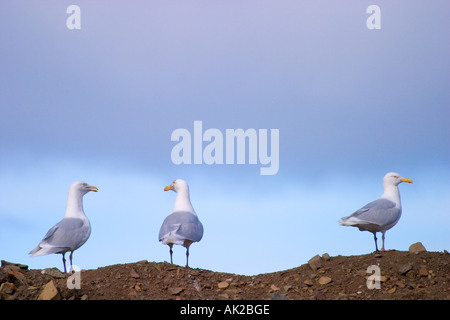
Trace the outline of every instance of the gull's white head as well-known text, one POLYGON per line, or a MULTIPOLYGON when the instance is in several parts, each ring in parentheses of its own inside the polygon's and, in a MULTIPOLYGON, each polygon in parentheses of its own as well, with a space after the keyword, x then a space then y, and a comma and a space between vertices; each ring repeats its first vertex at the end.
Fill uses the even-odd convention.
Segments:
POLYGON ((404 178, 400 175, 398 173, 392 172, 388 172, 383 178, 383 185, 394 185, 396 186, 402 182, 412 183, 412 180, 408 178, 404 178))
POLYGON ((70 192, 74 192, 78 194, 83 195, 89 192, 90 191, 98 192, 98 188, 94 186, 92 186, 84 182, 80 181, 76 181, 70 185, 70 192))
POLYGON ((81 181, 76 181, 70 185, 68 194, 68 198, 66 208, 65 217, 75 217, 79 218, 84 216, 83 205, 82 200, 84 195, 90 191, 98 192, 98 188, 81 181))
POLYGON ((172 184, 165 187, 164 190, 165 191, 171 190, 177 192, 181 191, 190 190, 186 181, 181 179, 175 179, 172 184))
POLYGON ((194 210, 190 201, 189 188, 187 182, 181 179, 175 179, 172 184, 165 187, 164 190, 165 191, 171 190, 176 192, 177 194, 174 206, 173 212, 181 211, 185 211, 190 212, 196 215, 195 210, 194 210))

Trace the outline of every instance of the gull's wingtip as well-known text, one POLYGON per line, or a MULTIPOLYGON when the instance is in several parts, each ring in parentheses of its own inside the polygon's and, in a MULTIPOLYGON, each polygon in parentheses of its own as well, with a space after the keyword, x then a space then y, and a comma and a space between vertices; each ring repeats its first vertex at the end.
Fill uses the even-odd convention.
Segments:
POLYGON ((37 246, 37 247, 30 251, 31 252, 27 253, 33 257, 38 255, 38 253, 42 248, 39 246, 37 246))

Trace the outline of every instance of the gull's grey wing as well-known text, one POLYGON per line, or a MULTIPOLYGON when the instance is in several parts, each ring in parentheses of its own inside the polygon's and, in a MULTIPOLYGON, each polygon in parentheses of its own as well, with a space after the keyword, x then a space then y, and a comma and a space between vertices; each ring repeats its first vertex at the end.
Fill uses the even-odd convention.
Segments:
POLYGON ((199 220, 197 216, 189 212, 183 211, 177 211, 179 212, 174 212, 170 215, 166 217, 160 229, 159 236, 160 242, 164 236, 171 232, 176 233, 179 237, 196 242, 201 241, 203 234, 203 225, 199 220))
POLYGON ((47 245, 55 247, 54 252, 59 252, 57 250, 63 251, 74 250, 78 248, 87 241, 90 235, 90 225, 81 219, 75 218, 64 218, 53 227, 49 230, 40 243, 40 246, 47 245))
POLYGON ((369 203, 349 216, 342 219, 346 220, 350 218, 355 218, 361 221, 361 223, 372 224, 382 226, 388 226, 392 225, 396 223, 400 217, 401 213, 401 208, 396 208, 395 203, 386 199, 379 199, 369 203))

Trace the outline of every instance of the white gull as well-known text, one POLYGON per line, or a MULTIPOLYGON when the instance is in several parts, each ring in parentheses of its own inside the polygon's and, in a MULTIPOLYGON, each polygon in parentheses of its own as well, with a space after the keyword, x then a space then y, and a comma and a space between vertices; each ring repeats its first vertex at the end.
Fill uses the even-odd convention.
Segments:
POLYGON ((177 179, 170 185, 165 187, 163 191, 174 190, 177 194, 172 214, 166 217, 160 229, 159 236, 159 241, 169 246, 169 250, 171 263, 173 263, 172 256, 173 253, 172 248, 174 244, 181 245, 186 248, 186 267, 189 267, 188 263, 189 253, 189 248, 192 243, 200 241, 203 235, 203 226, 191 204, 188 184, 183 179, 177 179))
POLYGON ((378 251, 376 232, 382 232, 382 251, 385 251, 385 235, 386 231, 393 227, 400 219, 402 211, 400 196, 398 185, 402 182, 412 183, 411 179, 401 177, 398 173, 390 172, 384 176, 383 181, 384 192, 379 199, 369 203, 349 216, 341 218, 340 223, 345 226, 353 226, 358 227, 360 231, 368 231, 373 233, 376 247, 376 251, 378 251))
POLYGON ((91 231, 90 223, 83 209, 83 197, 87 192, 92 191, 97 192, 98 188, 81 181, 77 181, 72 183, 69 189, 68 198, 64 218, 48 231, 36 248, 29 253, 33 257, 56 253, 62 254, 64 269, 66 273, 66 266, 65 253, 70 251, 70 265, 72 270, 72 260, 73 252, 82 246, 89 238, 91 231))

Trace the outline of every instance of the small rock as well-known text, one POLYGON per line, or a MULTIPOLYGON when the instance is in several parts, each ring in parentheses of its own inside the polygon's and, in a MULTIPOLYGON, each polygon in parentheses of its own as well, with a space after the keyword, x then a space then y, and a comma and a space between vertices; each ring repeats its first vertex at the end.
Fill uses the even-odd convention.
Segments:
POLYGON ((153 266, 157 271, 161 272, 162 270, 159 264, 155 263, 153 266))
POLYGON ((323 293, 319 293, 315 296, 315 300, 325 300, 325 295, 323 293))
POLYGON ((329 261, 331 258, 329 254, 328 253, 324 253, 322 256, 322 257, 325 261, 329 261))
POLYGON ((412 266, 413 267, 411 263, 407 263, 405 264, 400 266, 398 270, 398 272, 402 275, 404 275, 411 270, 412 270, 412 266))
POLYGON ((88 295, 86 294, 85 294, 79 299, 83 300, 83 301, 88 299, 88 295))
POLYGON ((24 274, 18 271, 14 270, 8 270, 8 272, 7 273, 14 279, 21 281, 25 279, 25 278, 24 274))
POLYGON ((427 251, 426 249, 421 242, 419 242, 412 244, 409 248, 409 252, 412 253, 426 252, 427 251))
POLYGON ((16 287, 13 283, 7 282, 5 282, 0 285, 0 295, 6 294, 9 295, 13 293, 16 289, 16 287))
POLYGON ((405 284, 401 281, 397 281, 395 284, 400 288, 405 288, 405 284))
POLYGON ((395 286, 393 287, 387 291, 389 292, 387 293, 391 294, 395 292, 396 291, 396 287, 395 286))
POLYGON ((303 283, 308 286, 311 287, 309 286, 313 286, 313 282, 309 280, 305 280, 303 283))
POLYGON ((226 293, 220 293, 222 294, 218 294, 219 299, 222 300, 227 300, 229 299, 229 295, 226 293))
POLYGON ((190 269, 189 272, 189 274, 195 276, 197 276, 201 273, 199 271, 194 269, 190 269))
POLYGON ((329 283, 333 280, 330 277, 324 276, 320 278, 319 278, 318 282, 320 283, 318 284, 324 285, 329 283))
POLYGON ((169 288, 168 289, 169 293, 171 293, 173 295, 177 295, 183 291, 185 289, 182 287, 171 287, 169 288))
POLYGON ((42 291, 38 297, 37 300, 58 300, 61 298, 53 280, 51 280, 45 285, 42 291))
POLYGON ((229 287, 229 282, 227 281, 223 281, 218 283, 218 288, 221 289, 225 289, 229 287))
POLYGON ((341 299, 346 299, 348 295, 347 294, 343 292, 339 292, 338 295, 341 299))
POLYGON ((313 257, 308 261, 308 264, 313 271, 315 271, 321 267, 322 265, 321 257, 318 255, 317 255, 313 257))
POLYGON ((277 291, 281 290, 280 289, 280 288, 273 284, 270 286, 270 289, 272 292, 277 291))
POLYGON ((194 279, 192 283, 195 289, 199 292, 202 290, 202 287, 199 281, 195 279, 194 279))
POLYGON ((387 276, 380 276, 379 280, 381 281, 379 282, 385 282, 389 279, 388 278, 387 276))
POLYGON ((293 288, 292 287, 291 285, 285 285, 283 288, 286 293, 288 291, 293 288))
POLYGON ((273 300, 291 300, 290 298, 285 295, 281 294, 277 292, 272 292, 274 293, 270 293, 270 298, 273 300))
POLYGON ((141 292, 141 288, 139 283, 137 283, 134 287, 135 290, 139 292, 140 290, 141 292))
POLYGON ((58 269, 56 268, 46 268, 41 271, 42 274, 46 274, 52 276, 50 277, 61 279, 61 278, 65 278, 65 274, 58 269))
POLYGON ((230 295, 236 295, 242 292, 242 290, 238 289, 228 289, 223 292, 226 293, 230 295))
POLYGON ((27 290, 35 290, 40 289, 38 287, 34 286, 29 286, 28 285, 27 290))
POLYGON ((170 265, 166 267, 166 271, 171 271, 179 269, 181 267, 179 267, 175 265, 170 265))
POLYGON ((131 269, 130 273, 130 277, 137 279, 141 277, 140 276, 134 269, 131 269))
POLYGON ((429 273, 428 274, 428 270, 424 267, 421 267, 419 270, 419 275, 423 277, 427 277, 429 273))

